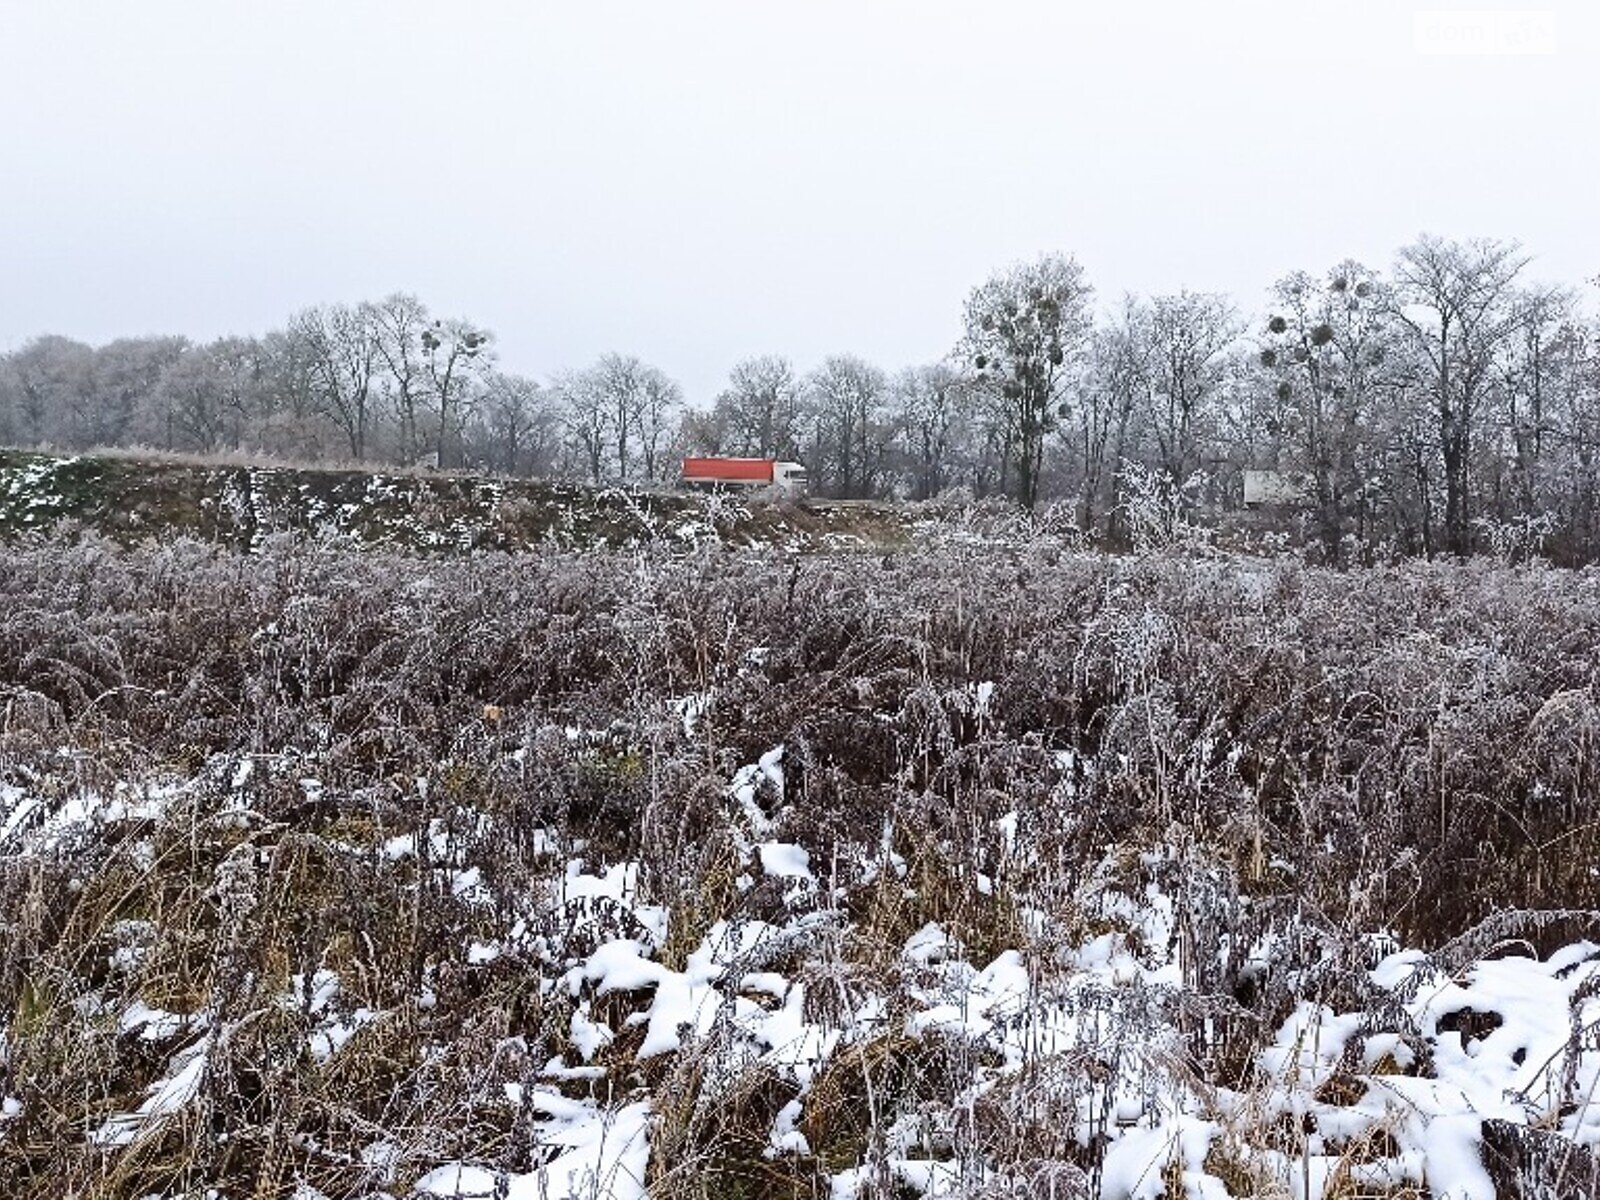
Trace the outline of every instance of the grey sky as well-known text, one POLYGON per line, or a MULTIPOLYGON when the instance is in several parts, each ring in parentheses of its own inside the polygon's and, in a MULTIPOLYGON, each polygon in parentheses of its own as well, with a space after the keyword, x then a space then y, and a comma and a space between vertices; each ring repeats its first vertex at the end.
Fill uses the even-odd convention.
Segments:
POLYGON ((614 349, 638 354, 682 380, 692 401, 708 401, 738 357, 779 351, 806 368, 828 353, 853 351, 891 368, 941 357, 957 335, 963 297, 994 268, 1050 248, 1076 253, 1106 304, 1126 290, 1223 289, 1253 309, 1276 276, 1354 255, 1380 266, 1418 232, 1519 237, 1537 257, 1535 274, 1576 284, 1600 272, 1595 125, 1600 94, 1600 5, 1554 0, 1556 54, 1545 57, 1431 57, 1416 52, 1413 11, 1447 4, 1254 0, 1121 3, 872 2, 430 3, 0 0, 0 350, 47 330, 98 342, 122 334, 263 332, 306 304, 414 290, 439 313, 471 317, 497 332, 503 366, 541 378, 614 349))

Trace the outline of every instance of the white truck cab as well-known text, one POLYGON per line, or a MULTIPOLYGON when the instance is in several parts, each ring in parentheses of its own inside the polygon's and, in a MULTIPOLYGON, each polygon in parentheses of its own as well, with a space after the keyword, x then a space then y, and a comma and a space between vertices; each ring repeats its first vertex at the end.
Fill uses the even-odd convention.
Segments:
POLYGON ((803 465, 794 462, 778 461, 773 464, 773 474, 772 485, 779 494, 796 498, 804 496, 807 491, 807 472, 803 465))

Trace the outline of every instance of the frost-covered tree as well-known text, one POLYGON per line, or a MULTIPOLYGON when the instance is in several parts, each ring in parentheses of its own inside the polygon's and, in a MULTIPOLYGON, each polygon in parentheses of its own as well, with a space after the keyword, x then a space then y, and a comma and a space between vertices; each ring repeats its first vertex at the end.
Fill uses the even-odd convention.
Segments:
POLYGON ((828 496, 859 498, 875 495, 880 489, 890 436, 884 408, 888 379, 880 369, 855 356, 839 355, 830 357, 806 378, 805 393, 810 419, 808 470, 814 487, 828 496))
POLYGON ((1002 455, 1012 482, 1010 490, 1027 509, 1038 503, 1046 440, 1058 427, 1067 407, 1067 385, 1092 327, 1087 304, 1092 291, 1077 260, 1063 254, 1050 254, 999 273, 974 290, 966 302, 964 355, 993 396, 991 429, 999 434, 1002 455))
POLYGON ((908 493, 914 499, 929 499, 957 481, 962 465, 963 452, 972 442, 971 380, 947 364, 933 364, 904 370, 895 377, 892 389, 893 423, 896 428, 908 493))
POLYGON ((1563 420, 1576 387, 1581 387, 1586 367, 1587 343, 1578 322, 1574 296, 1563 288, 1524 289, 1515 302, 1521 311, 1518 327, 1501 361, 1499 387, 1504 399, 1495 420, 1503 435, 1504 479, 1497 479, 1492 498, 1499 515, 1533 519, 1552 510, 1560 501, 1553 493, 1559 461, 1563 420))
POLYGON ((1372 269, 1347 260, 1318 278, 1304 272, 1291 273, 1275 285, 1259 353, 1273 400, 1272 430, 1284 447, 1283 458, 1272 465, 1296 470, 1308 479, 1320 536, 1327 554, 1336 557, 1348 524, 1358 535, 1365 532, 1369 483, 1379 470, 1378 457, 1386 432, 1381 423, 1380 401, 1387 392, 1395 354, 1392 303, 1388 286, 1372 269))
POLYGON ((118 339, 96 349, 94 359, 94 398, 85 408, 80 444, 84 446, 114 446, 155 441, 151 419, 157 407, 157 396, 162 378, 190 348, 187 340, 181 337, 155 336, 118 339))
POLYGON ((778 355, 764 355, 741 360, 730 370, 728 386, 716 398, 713 410, 720 445, 704 448, 734 455, 769 458, 792 458, 799 453, 800 386, 790 361, 778 355))
POLYGON ((1122 465, 1136 455, 1137 424, 1134 420, 1148 389, 1152 374, 1149 363, 1150 341, 1146 333, 1147 308, 1133 296, 1127 296, 1115 317, 1095 330, 1089 349, 1087 366, 1074 410, 1073 440, 1077 458, 1078 520, 1081 529, 1116 534, 1121 509, 1122 465))
POLYGON ((1159 449, 1161 465, 1174 485, 1182 486, 1202 463, 1202 446, 1208 439, 1208 423, 1213 414, 1209 406, 1223 377, 1226 352, 1239 334, 1239 324, 1231 302, 1220 294, 1183 291, 1173 295, 1157 296, 1149 302, 1147 319, 1140 325, 1147 340, 1145 358, 1148 381, 1143 391, 1149 425, 1159 449))
POLYGON ((304 310, 290 321, 289 334, 304 344, 312 383, 321 407, 342 432, 350 457, 358 462, 366 458, 377 415, 379 356, 377 334, 368 311, 356 306, 332 305, 304 310))
POLYGON ((553 395, 535 381, 523 376, 491 371, 484 378, 471 425, 470 443, 474 459, 492 472, 515 476, 544 476, 557 472, 562 433, 553 395))
POLYGON ((638 451, 643 477, 646 481, 656 482, 671 476, 667 456, 672 435, 678 426, 683 404, 682 388, 658 368, 647 366, 640 379, 641 391, 637 413, 638 451))
POLYGON ((1527 321, 1527 311, 1518 301, 1517 280, 1529 261, 1516 243, 1486 239, 1458 242, 1425 235, 1399 252, 1394 275, 1393 310, 1425 374, 1442 466, 1445 493, 1444 548, 1456 555, 1468 554, 1472 544, 1471 465, 1475 439, 1493 388, 1497 363, 1527 321))
POLYGON ((419 336, 433 432, 433 462, 440 467, 453 466, 459 456, 461 426, 480 374, 492 361, 492 335, 470 322, 460 319, 435 320, 419 336))
POLYGON ((583 471, 593 482, 657 478, 664 469, 663 455, 678 420, 682 390, 660 370, 633 356, 609 353, 586 370, 560 376, 555 386, 566 427, 577 460, 583 464, 583 471))
POLYGON ((244 426, 255 405, 261 377, 260 345, 251 338, 223 338, 207 345, 189 349, 163 372, 157 394, 163 409, 167 449, 209 453, 241 444, 244 426))
POLYGON ((601 482, 610 461, 609 449, 612 444, 612 428, 605 394, 596 373, 592 370, 559 373, 551 384, 565 436, 568 462, 568 473, 597 484, 601 482))
POLYGON ((319 384, 318 361, 315 344, 298 333, 292 323, 288 329, 271 331, 261 339, 261 379, 252 440, 268 454, 294 459, 318 460, 327 456, 330 443, 336 443, 340 435, 329 416, 319 384))
POLYGON ((380 385, 395 423, 396 455, 402 462, 411 463, 423 458, 427 441, 425 426, 429 410, 427 367, 422 340, 432 327, 432 318, 426 306, 414 295, 396 292, 380 301, 362 304, 361 312, 370 325, 377 362, 381 368, 380 385))
POLYGON ((1546 444, 1553 440, 1557 464, 1548 470, 1551 486, 1558 498, 1557 507, 1570 561, 1593 561, 1600 556, 1600 325, 1575 321, 1564 327, 1558 338, 1559 352, 1566 364, 1552 393, 1556 406, 1546 444))
POLYGON ((32 339, 6 358, 6 371, 0 377, 0 388, 11 437, 25 444, 55 441, 69 446, 83 445, 83 431, 87 424, 87 407, 95 393, 93 347, 58 335, 44 335, 32 339))

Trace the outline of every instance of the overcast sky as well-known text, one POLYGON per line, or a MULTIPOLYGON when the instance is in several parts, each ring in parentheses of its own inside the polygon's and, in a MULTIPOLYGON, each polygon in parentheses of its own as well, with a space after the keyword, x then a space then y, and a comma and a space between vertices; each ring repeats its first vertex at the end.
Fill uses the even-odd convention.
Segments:
POLYGON ((708 401, 738 357, 776 351, 807 368, 831 352, 855 352, 890 368, 940 358, 956 338, 965 294, 996 268, 1049 249, 1075 253, 1107 306, 1125 291, 1223 290, 1252 310, 1276 276, 1354 256, 1381 266, 1418 232, 1522 239, 1540 277, 1576 284, 1599 273, 1600 4, 1541 0, 1556 24, 1533 27, 1552 55, 1422 55, 1412 3, 1366 0, 823 2, 816 0, 353 3, 0 0, 0 351, 47 330, 98 342, 120 335, 262 333, 305 305, 415 291, 440 314, 470 317, 496 332, 503 367, 542 378, 615 349, 640 355, 682 380, 692 401, 708 401))

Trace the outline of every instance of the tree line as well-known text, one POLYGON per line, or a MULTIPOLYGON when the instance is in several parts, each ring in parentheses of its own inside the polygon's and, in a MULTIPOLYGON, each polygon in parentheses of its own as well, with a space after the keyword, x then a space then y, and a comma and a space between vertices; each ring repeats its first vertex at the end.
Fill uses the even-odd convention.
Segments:
POLYGON ((787 458, 803 462, 821 496, 928 499, 951 491, 1071 506, 1080 529, 1114 543, 1127 538, 1129 497, 1158 495, 1177 515, 1237 511, 1246 470, 1270 471, 1295 500, 1288 518, 1331 561, 1394 553, 1545 552, 1567 562, 1600 559, 1600 329, 1573 288, 1531 282, 1528 257, 1515 242, 1424 237, 1401 249, 1386 272, 1349 260, 1322 272, 1292 271, 1272 287, 1265 310, 1246 316, 1227 295, 1199 292, 1133 297, 1100 311, 1081 265, 1058 252, 999 271, 966 298, 963 337, 944 360, 891 371, 847 353, 804 371, 780 354, 743 359, 710 403, 691 404, 663 370, 623 353, 539 380, 497 369, 494 335, 472 320, 436 315, 414 295, 308 308, 268 334, 195 343, 181 337, 126 338, 97 347, 46 334, 0 358, 0 441, 75 450, 123 445, 199 453, 240 452, 301 461, 413 464, 614 483, 671 482, 685 452, 787 458))

